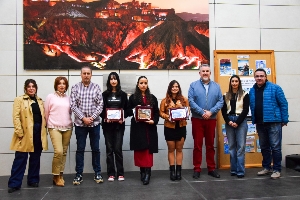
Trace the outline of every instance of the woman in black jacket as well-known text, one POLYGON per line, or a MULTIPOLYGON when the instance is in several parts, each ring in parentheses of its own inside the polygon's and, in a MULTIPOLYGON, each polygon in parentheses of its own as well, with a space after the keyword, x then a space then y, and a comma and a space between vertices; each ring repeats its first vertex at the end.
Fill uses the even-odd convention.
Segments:
POLYGON ((128 101, 126 93, 121 90, 121 85, 119 77, 116 72, 112 72, 108 75, 108 79, 106 84, 107 90, 103 92, 102 97, 103 95, 103 100, 104 104, 102 114, 101 112, 103 135, 104 133, 106 148, 106 157, 107 167, 108 181, 114 181, 116 174, 119 181, 125 181, 124 175, 123 158, 122 149, 124 132, 125 128, 125 124, 124 120, 115 121, 110 120, 106 119, 107 115, 106 108, 112 108, 123 109, 124 113, 124 119, 127 117, 127 112, 126 112, 128 101), (115 164, 117 169, 115 171, 115 164))
POLYGON ((137 122, 133 116, 131 120, 130 135, 130 149, 134 151, 134 158, 135 166, 140 167, 141 179, 144 185, 149 184, 151 173, 151 168, 153 165, 153 153, 158 153, 158 143, 157 124, 159 120, 159 111, 157 99, 154 95, 151 94, 148 85, 148 79, 144 76, 138 77, 135 93, 130 96, 129 101, 128 108, 132 110, 129 115, 133 115, 133 111, 137 105, 146 106, 152 106, 153 118, 146 121, 137 122))

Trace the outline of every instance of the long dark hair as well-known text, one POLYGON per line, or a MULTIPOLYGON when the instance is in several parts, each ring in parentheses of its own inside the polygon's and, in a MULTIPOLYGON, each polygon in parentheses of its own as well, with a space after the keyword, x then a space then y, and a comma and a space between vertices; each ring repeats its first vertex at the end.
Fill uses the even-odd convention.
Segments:
POLYGON ((121 93, 121 84, 119 76, 116 72, 112 72, 108 75, 107 84, 106 82, 107 90, 107 91, 110 95, 112 92, 113 87, 111 86, 110 81, 111 78, 115 78, 117 81, 118 82, 116 88, 116 96, 119 96, 121 93))
MULTIPOLYGON (((145 105, 142 98, 142 93, 138 86, 139 84, 140 79, 144 78, 148 80, 145 76, 140 76, 138 79, 135 90, 134 96, 135 100, 137 100, 140 105, 145 105)), ((145 92, 146 99, 147 101, 146 105, 149 105, 153 106, 155 104, 152 102, 152 98, 149 87, 148 85, 147 88, 145 92)))
POLYGON ((36 92, 35 96, 37 94, 38 88, 36 81, 33 79, 27 79, 24 84, 24 93, 26 93, 27 88, 30 83, 34 84, 32 85, 36 88, 36 92))
POLYGON ((225 99, 227 100, 231 100, 232 96, 233 96, 233 92, 231 84, 231 80, 234 78, 237 78, 239 82, 238 91, 237 90, 238 99, 240 100, 243 94, 243 91, 241 81, 239 76, 238 75, 235 75, 231 76, 229 83, 229 88, 227 93, 226 91, 225 99))
POLYGON ((172 88, 175 83, 179 84, 178 85, 179 90, 177 94, 175 100, 177 100, 175 101, 180 100, 182 105, 185 106, 186 104, 185 100, 184 102, 184 97, 183 97, 180 85, 178 81, 174 80, 173 80, 169 83, 166 95, 166 103, 169 104, 171 103, 172 99, 172 88))

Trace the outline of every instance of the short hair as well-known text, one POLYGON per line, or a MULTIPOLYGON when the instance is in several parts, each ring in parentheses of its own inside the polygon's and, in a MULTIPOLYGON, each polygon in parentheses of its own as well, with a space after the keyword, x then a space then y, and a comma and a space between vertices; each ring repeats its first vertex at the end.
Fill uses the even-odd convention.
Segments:
POLYGON ((27 79, 24 84, 24 93, 26 93, 26 90, 30 83, 32 83, 36 89, 36 93, 37 93, 38 87, 35 80, 33 79, 27 79))
POLYGON ((208 64, 202 64, 201 66, 200 64, 199 71, 200 71, 202 67, 209 67, 210 69, 210 65, 208 64))
POLYGON ((265 72, 264 73, 267 78, 267 76, 266 71, 262 68, 257 68, 259 69, 256 69, 254 74, 259 71, 265 72))
POLYGON ((92 74, 92 68, 90 66, 86 65, 87 66, 82 66, 81 68, 81 72, 82 74, 82 69, 86 68, 90 69, 90 70, 92 74))
POLYGON ((65 80, 64 81, 66 85, 66 89, 65 90, 67 91, 69 86, 67 78, 60 76, 56 78, 54 82, 54 90, 56 91, 57 90, 57 86, 58 86, 61 80, 65 80))

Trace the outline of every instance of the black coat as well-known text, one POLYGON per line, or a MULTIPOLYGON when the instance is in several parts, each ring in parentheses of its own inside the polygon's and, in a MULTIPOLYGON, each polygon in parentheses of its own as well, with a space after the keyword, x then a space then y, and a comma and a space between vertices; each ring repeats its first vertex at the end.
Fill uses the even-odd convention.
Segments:
MULTIPOLYGON (((149 124, 145 122, 136 122, 134 117, 133 116, 131 120, 130 135, 130 150, 142 150, 149 149, 150 154, 151 153, 158 153, 158 141, 157 124, 159 120, 159 111, 157 99, 154 95, 151 94, 154 105, 152 106, 153 110, 153 118, 154 124, 149 124), (147 133, 148 132, 149 140, 148 142, 147 133)), ((141 105, 142 104, 135 99, 134 98, 134 94, 129 97, 128 107, 130 110, 130 116, 134 115, 132 109, 136 107, 137 105, 141 105)))
MULTIPOLYGON (((120 129, 125 130, 125 122, 121 124, 120 124, 117 122, 112 123, 108 123, 104 122, 104 120, 106 117, 106 108, 108 108, 108 99, 109 93, 107 90, 102 93, 103 101, 103 110, 100 116, 102 119, 102 129, 105 130, 113 130, 117 125, 120 129)), ((121 107, 124 111, 124 118, 126 118, 127 117, 129 113, 128 112, 128 102, 127 93, 121 91, 120 96, 121 94, 121 107)))

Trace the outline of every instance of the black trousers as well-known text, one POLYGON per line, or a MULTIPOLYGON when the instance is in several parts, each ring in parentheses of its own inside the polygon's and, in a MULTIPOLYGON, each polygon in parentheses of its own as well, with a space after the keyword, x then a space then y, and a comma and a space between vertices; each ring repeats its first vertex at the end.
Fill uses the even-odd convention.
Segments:
POLYGON ((117 172, 117 176, 124 176, 123 157, 122 150, 124 131, 124 129, 119 127, 117 123, 113 128, 105 130, 103 130, 104 138, 105 136, 106 152, 107 172, 108 176, 115 176, 116 174, 115 166, 116 166, 117 172))

